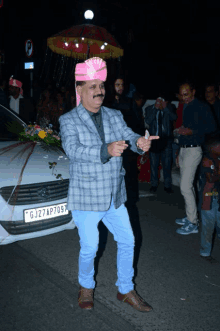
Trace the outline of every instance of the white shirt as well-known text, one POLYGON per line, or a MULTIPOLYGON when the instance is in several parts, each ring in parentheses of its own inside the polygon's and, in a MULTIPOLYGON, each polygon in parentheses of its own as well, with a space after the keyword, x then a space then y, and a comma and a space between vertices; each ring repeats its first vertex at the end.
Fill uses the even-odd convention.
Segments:
POLYGON ((21 98, 23 98, 23 96, 19 94, 19 97, 16 99, 12 96, 9 97, 10 99, 9 107, 18 114, 19 114, 19 103, 21 98))

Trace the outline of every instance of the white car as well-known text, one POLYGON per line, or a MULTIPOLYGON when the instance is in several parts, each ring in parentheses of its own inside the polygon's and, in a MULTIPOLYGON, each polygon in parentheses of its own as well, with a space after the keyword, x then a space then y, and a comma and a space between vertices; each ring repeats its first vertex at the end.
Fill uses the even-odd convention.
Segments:
POLYGON ((21 182, 18 190, 16 189, 22 169, 28 154, 27 152, 19 158, 17 154, 22 147, 16 147, 3 154, 2 148, 18 143, 18 137, 7 130, 5 123, 15 121, 25 126, 25 124, 16 113, 0 105, 0 245, 5 245, 17 241, 44 236, 62 231, 68 229, 74 229, 75 225, 71 212, 66 209, 69 180, 69 161, 66 155, 61 152, 59 154, 54 151, 46 152, 38 143, 35 148, 27 163, 23 173, 21 182), (49 161, 51 163, 55 162, 58 164, 50 169, 49 161), (57 179, 58 174, 62 175, 57 179))

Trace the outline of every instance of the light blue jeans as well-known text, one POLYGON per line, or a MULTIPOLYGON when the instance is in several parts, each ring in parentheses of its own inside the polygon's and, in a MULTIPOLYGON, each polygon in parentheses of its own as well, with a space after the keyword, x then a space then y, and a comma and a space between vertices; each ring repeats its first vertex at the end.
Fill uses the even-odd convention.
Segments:
POLYGON ((115 209, 112 198, 110 208, 106 211, 102 212, 88 211, 80 211, 76 210, 72 211, 73 218, 78 230, 80 241, 79 270, 78 278, 79 284, 83 287, 91 289, 95 288, 94 273, 94 260, 98 247, 99 236, 98 225, 101 220, 113 235, 114 239, 117 243, 117 274, 118 278, 116 284, 120 293, 125 294, 134 289, 134 285, 132 281, 134 273, 133 265, 134 249, 134 237, 126 207, 122 205, 117 209, 115 209))
POLYGON ((201 238, 201 242, 200 255, 205 256, 209 256, 211 255, 212 245, 213 236, 215 228, 216 227, 218 237, 220 240, 220 213, 218 210, 219 206, 218 202, 218 198, 214 197, 213 200, 212 205, 212 209, 210 210, 201 210, 202 225, 201 238))

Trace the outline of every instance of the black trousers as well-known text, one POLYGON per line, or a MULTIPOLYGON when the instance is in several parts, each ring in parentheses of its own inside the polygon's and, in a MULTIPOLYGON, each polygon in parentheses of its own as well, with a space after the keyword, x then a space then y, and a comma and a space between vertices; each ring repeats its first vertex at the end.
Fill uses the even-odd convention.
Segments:
POLYGON ((153 151, 150 150, 150 161, 151 181, 151 185, 157 187, 158 185, 159 180, 158 175, 158 170, 160 162, 160 158, 162 164, 164 180, 164 185, 166 188, 170 188, 172 183, 171 173, 172 161, 172 142, 168 141, 165 147, 161 149, 155 150, 157 149, 153 149, 153 151))

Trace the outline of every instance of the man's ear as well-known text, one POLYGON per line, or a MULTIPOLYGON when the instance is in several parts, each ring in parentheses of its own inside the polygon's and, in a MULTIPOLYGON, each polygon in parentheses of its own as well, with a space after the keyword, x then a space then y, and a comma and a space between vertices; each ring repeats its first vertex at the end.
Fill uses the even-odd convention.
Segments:
POLYGON ((77 86, 76 88, 77 92, 81 98, 82 92, 82 86, 77 86))
POLYGON ((193 96, 195 96, 196 91, 197 90, 193 89, 193 96))

